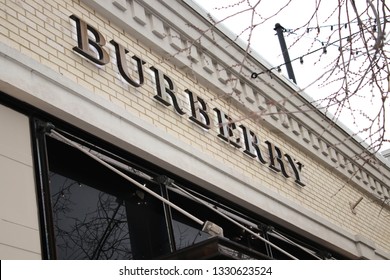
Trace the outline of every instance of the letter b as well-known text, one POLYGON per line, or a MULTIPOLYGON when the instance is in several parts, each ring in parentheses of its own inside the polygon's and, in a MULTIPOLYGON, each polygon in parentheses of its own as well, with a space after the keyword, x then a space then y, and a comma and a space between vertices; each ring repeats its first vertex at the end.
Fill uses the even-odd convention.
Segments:
POLYGON ((78 46, 73 48, 74 51, 87 58, 99 65, 104 65, 108 63, 110 58, 106 50, 103 49, 103 46, 107 43, 101 33, 81 19, 75 15, 71 15, 70 18, 76 22, 78 43, 78 46), (88 30, 92 33, 96 40, 92 40, 88 35, 88 30), (89 48, 92 47, 93 49, 89 48))

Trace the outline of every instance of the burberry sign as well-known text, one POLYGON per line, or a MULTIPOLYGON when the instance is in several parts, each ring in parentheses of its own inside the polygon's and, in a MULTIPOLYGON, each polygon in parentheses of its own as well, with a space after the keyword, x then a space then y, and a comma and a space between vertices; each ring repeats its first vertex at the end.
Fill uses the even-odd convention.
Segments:
MULTIPOLYGON (((190 89, 186 89, 182 92, 178 92, 174 81, 162 71, 150 65, 149 68, 154 74, 156 89, 157 94, 153 97, 159 102, 166 106, 172 106, 175 111, 182 117, 186 117, 197 125, 208 131, 212 129, 211 120, 215 117, 218 123, 217 128, 218 138, 240 150, 261 164, 266 166, 285 177, 293 179, 299 186, 306 186, 302 181, 302 174, 303 164, 297 161, 290 155, 269 141, 265 141, 261 143, 255 132, 251 130, 242 124, 237 124, 226 114, 220 108, 209 108, 208 104, 203 99, 190 89), (177 97, 179 94, 183 94, 190 105, 190 110, 183 109, 177 97)), ((70 18, 75 21, 77 32, 77 45, 72 49, 82 56, 99 65, 105 65, 110 63, 110 57, 109 50, 106 46, 107 42, 103 35, 95 28, 75 15, 71 15, 70 18)), ((112 39, 109 43, 113 45, 115 52, 116 63, 120 74, 124 80, 134 87, 142 87, 145 81, 144 70, 146 62, 137 56, 132 54, 131 58, 138 69, 131 74, 127 61, 126 56, 130 55, 128 49, 112 39)))

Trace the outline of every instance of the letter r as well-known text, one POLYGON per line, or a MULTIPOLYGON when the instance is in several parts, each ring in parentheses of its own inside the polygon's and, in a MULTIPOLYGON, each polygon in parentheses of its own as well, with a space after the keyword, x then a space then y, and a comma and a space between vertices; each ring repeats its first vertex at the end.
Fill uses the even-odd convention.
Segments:
POLYGON ((78 46, 73 48, 74 51, 87 58, 99 65, 104 65, 108 63, 110 58, 106 50, 103 49, 106 43, 106 41, 100 32, 75 15, 74 14, 69 17, 76 22, 77 34, 78 42, 78 46), (89 30, 93 35, 95 40, 92 40, 88 34, 89 30))

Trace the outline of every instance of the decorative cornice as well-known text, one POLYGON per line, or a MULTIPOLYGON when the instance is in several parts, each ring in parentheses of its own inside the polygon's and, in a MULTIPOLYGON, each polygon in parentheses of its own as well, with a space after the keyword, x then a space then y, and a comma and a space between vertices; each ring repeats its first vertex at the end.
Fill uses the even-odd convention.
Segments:
POLYGON ((343 128, 322 112, 315 108, 309 98, 294 84, 276 72, 270 72, 270 75, 261 75, 256 80, 250 79, 253 69, 265 71, 271 67, 265 60, 251 50, 250 56, 245 50, 245 46, 226 30, 221 31, 211 26, 206 14, 190 1, 167 0, 163 1, 147 0, 81 0, 85 3, 125 30, 137 39, 177 65, 219 94, 224 95, 234 100, 236 104, 250 112, 259 113, 264 125, 273 131, 281 132, 302 150, 321 161, 351 182, 379 200, 388 202, 390 198, 390 171, 388 163, 380 155, 372 157, 363 144, 343 128), (240 65, 239 70, 231 65, 240 65))

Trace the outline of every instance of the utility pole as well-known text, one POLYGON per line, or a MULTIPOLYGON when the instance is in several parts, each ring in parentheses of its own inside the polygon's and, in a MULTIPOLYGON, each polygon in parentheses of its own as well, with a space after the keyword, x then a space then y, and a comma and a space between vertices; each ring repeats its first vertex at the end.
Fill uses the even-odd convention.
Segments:
POLYGON ((283 31, 286 29, 283 27, 278 23, 277 22, 274 29, 277 33, 283 56, 284 60, 286 66, 289 79, 291 79, 296 85, 296 81, 290 58, 289 55, 288 50, 283 33, 283 31))

